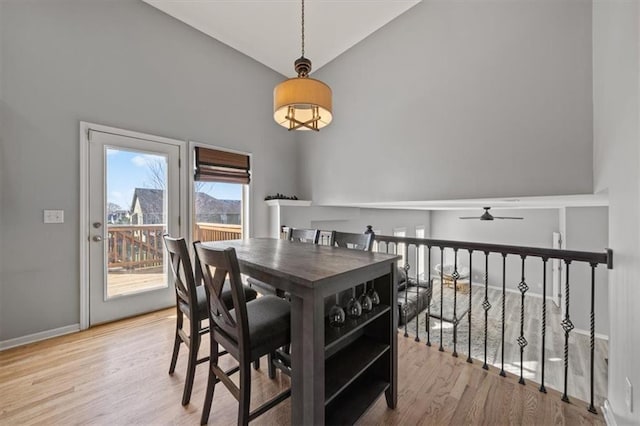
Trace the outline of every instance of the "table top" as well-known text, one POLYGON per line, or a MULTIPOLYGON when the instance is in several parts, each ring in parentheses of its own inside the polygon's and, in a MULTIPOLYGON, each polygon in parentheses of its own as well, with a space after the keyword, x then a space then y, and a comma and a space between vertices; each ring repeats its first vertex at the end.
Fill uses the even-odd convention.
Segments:
POLYGON ((203 242, 203 246, 219 248, 233 247, 240 262, 253 268, 307 287, 314 287, 347 273, 378 265, 389 264, 401 258, 401 256, 381 253, 302 243, 279 239, 263 238, 250 238, 252 239, 203 242))

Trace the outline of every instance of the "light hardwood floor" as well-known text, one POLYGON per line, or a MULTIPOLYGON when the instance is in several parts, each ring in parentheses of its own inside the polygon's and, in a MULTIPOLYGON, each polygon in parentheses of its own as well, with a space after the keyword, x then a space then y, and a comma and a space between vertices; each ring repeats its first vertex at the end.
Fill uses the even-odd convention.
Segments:
MULTIPOLYGON (((547 305, 547 322, 545 356, 545 387, 562 391, 564 387, 564 345, 565 335, 561 325, 562 318, 560 309, 548 300, 547 305)), ((524 352, 523 375, 525 379, 540 383, 542 376, 541 349, 541 322, 542 298, 529 296, 525 302, 525 311, 524 334, 528 342, 524 352)), ((567 392, 570 397, 588 400, 590 395, 590 353, 589 336, 575 332, 570 333, 569 346, 569 372, 567 392)), ((505 371, 520 375, 520 348, 516 341, 520 333, 520 311, 521 299, 519 294, 506 292, 504 365, 505 371)), ((489 313, 489 338, 487 364, 500 368, 502 360, 501 333, 501 291, 489 288, 488 296, 491 306, 489 313)), ((608 377, 607 373, 608 341, 596 337, 594 356, 594 404, 601 407, 607 395, 608 377)), ((473 285, 472 320, 478 327, 474 329, 474 340, 483 340, 484 311, 482 305, 484 294, 484 287, 473 285)), ((459 338, 457 349, 461 357, 465 358, 468 351, 468 333, 459 338)), ((432 320, 430 324, 432 328, 431 340, 436 347, 439 343, 439 320, 432 320)), ((452 352, 453 343, 451 339, 444 338, 442 343, 448 353, 452 352)), ((484 357, 484 351, 480 349, 472 353, 473 358, 482 361, 484 357)), ((468 330, 467 316, 462 316, 460 327, 468 330)), ((420 329, 419 336, 422 340, 426 340, 426 330, 420 329)), ((451 326, 445 322, 444 326, 451 326)))
MULTIPOLYGON (((186 352, 181 353, 175 375, 167 375, 170 358, 175 318, 173 309, 96 327, 86 331, 0 352, 0 425, 27 424, 65 425, 74 424, 198 424, 206 380, 206 366, 198 366, 191 404, 183 408, 180 403, 186 365, 186 352)), ((413 424, 441 425, 484 424, 530 424, 543 425, 604 424, 602 416, 587 413, 584 402, 573 399, 571 404, 561 402, 558 393, 541 394, 533 383, 518 385, 516 376, 500 377, 495 370, 487 372, 481 369, 479 363, 471 364, 399 335, 399 402, 396 410, 388 410, 383 397, 358 421, 364 425, 413 424)), ((264 359, 261 370, 253 372, 252 408, 289 385, 288 378, 278 375, 276 380, 268 380, 264 359)), ((224 387, 217 386, 210 424, 228 425, 236 423, 237 403, 224 387)), ((289 425, 290 402, 286 401, 259 418, 254 424, 289 425)), ((205 340, 203 352, 209 347, 205 340)))

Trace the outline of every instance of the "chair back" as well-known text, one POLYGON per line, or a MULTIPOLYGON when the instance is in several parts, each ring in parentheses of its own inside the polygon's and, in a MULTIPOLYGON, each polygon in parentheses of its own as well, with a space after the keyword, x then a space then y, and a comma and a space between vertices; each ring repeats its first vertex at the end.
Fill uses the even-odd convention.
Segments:
POLYGON ((200 242, 195 242, 194 246, 206 290, 208 305, 210 326, 216 328, 238 345, 240 351, 250 348, 247 310, 245 296, 241 279, 239 265, 234 248, 218 249, 203 246, 200 242), (229 280, 233 306, 233 315, 222 299, 221 295, 227 276, 229 280))
POLYGON ((320 233, 318 229, 291 228, 290 227, 288 240, 293 241, 313 244, 317 244, 320 233))
POLYGON ((175 290, 178 304, 183 303, 190 307, 189 314, 197 317, 197 299, 196 286, 200 284, 194 278, 192 265, 186 243, 185 238, 175 238, 171 237, 167 234, 163 234, 163 238, 169 257, 171 268, 173 272, 175 290))
POLYGON ((373 245, 374 235, 373 233, 360 234, 354 233, 349 233, 334 231, 332 240, 335 246, 341 247, 366 251, 371 251, 373 245))

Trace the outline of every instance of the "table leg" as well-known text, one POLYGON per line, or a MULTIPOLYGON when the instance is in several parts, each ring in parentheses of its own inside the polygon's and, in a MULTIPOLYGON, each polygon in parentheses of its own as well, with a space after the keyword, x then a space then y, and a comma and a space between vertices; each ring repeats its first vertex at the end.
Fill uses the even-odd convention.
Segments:
POLYGON ((291 319, 292 327, 292 346, 291 350, 292 360, 292 425, 324 425, 324 369, 325 365, 324 354, 324 302, 321 296, 311 290, 302 298, 292 296, 291 303, 292 315, 291 319))

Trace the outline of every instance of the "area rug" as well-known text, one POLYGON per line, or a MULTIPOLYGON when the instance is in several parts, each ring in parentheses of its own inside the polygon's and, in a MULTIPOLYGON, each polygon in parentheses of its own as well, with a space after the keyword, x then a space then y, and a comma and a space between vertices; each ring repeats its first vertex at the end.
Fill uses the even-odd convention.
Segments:
MULTIPOLYGON (((471 335, 471 353, 473 358, 484 359, 485 334, 484 329, 484 310, 481 305, 485 294, 475 285, 472 291, 479 294, 473 294, 472 301, 472 311, 471 332, 470 334, 468 309, 469 303, 469 294, 458 291, 456 297, 456 316, 458 320, 455 349, 460 354, 469 355, 469 339, 471 335)), ((454 345, 454 324, 453 320, 454 302, 454 289, 445 286, 441 295, 441 289, 439 284, 435 282, 430 306, 429 329, 429 340, 433 346, 439 347, 442 340, 442 346, 449 351, 453 351, 454 345), (440 320, 440 314, 441 298, 443 311, 443 321, 440 320)), ((492 314, 487 320, 487 359, 489 363, 498 359, 499 352, 501 345, 501 321, 492 314)), ((405 326, 400 327, 400 332, 413 337, 417 337, 422 341, 427 341, 427 309, 423 309, 417 317, 413 319, 405 326)), ((496 291, 490 291, 488 299, 493 308, 494 312, 498 310, 501 303, 501 293, 496 291)))

